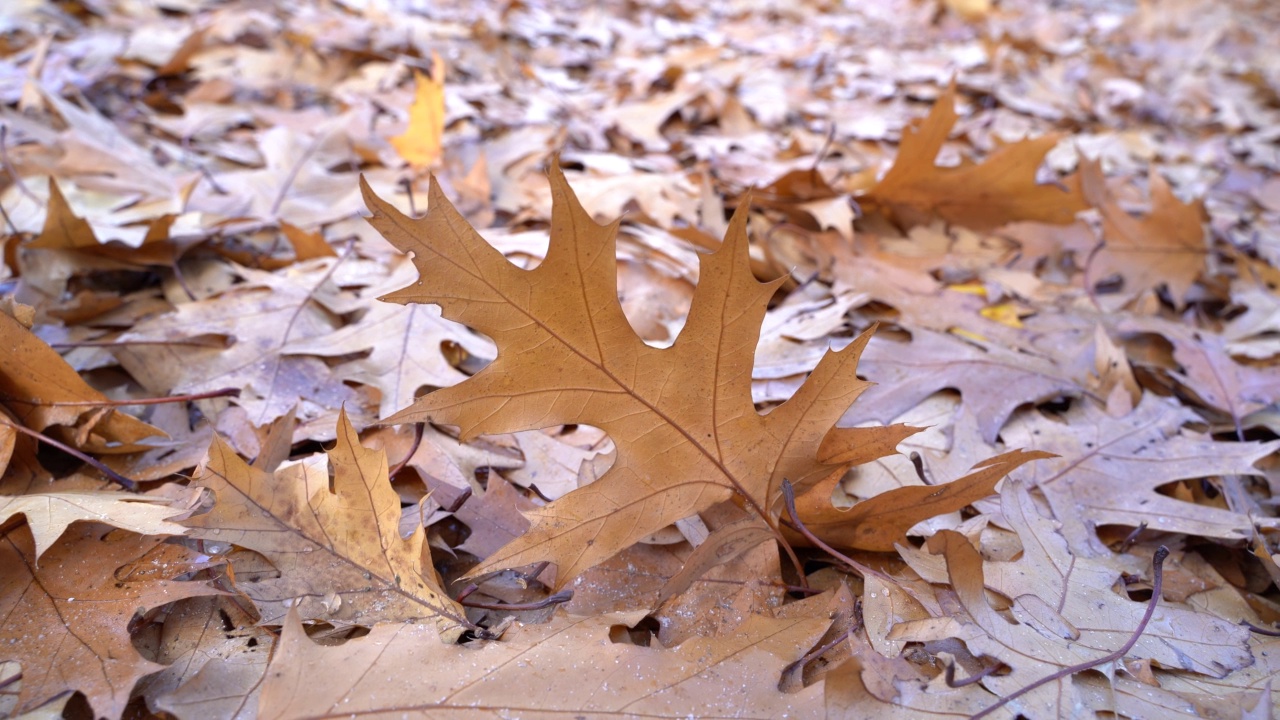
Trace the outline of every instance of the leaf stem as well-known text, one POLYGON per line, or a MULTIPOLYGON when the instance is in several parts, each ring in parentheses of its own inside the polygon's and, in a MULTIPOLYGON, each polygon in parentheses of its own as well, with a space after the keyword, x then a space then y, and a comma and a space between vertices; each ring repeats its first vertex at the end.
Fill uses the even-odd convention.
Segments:
POLYGON ((68 401, 46 402, 14 397, 6 395, 2 396, 4 401, 27 405, 47 407, 67 406, 74 407, 113 407, 154 405, 183 402, 221 397, 239 397, 241 393, 241 388, 222 388, 222 389, 199 393, 158 398, 150 398, 119 400, 81 401, 68 401))
POLYGON ((788 478, 784 479, 781 487, 788 513, 795 529, 803 535, 816 546, 823 550, 857 574, 865 578, 869 575, 878 577, 887 582, 893 583, 892 579, 880 572, 855 561, 835 549, 819 538, 808 529, 799 518, 795 505, 794 489, 788 478))
POLYGON ((23 426, 0 419, 0 425, 4 425, 54 447, 90 465, 99 471, 109 479, 132 491, 138 491, 137 482, 121 475, 105 465, 100 461, 80 451, 39 432, 23 426))
POLYGON ((1145 613, 1135 630, 1126 643, 1119 649, 1103 657, 1064 668, 1025 686, 972 716, 970 720, 980 720, 1013 700, 1046 684, 1092 668, 1096 666, 1121 659, 1133 648, 1146 628, 1153 615, 1162 593, 1162 564, 1169 554, 1168 548, 1162 544, 1155 552, 1153 559, 1153 580, 1152 595, 1145 613))

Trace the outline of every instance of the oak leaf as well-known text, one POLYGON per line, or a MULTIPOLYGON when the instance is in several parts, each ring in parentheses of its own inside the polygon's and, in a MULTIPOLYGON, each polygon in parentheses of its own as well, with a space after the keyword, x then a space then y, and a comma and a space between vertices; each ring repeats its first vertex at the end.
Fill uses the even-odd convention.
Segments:
POLYGON ((828 353, 792 398, 762 417, 750 400, 752 358, 765 308, 779 282, 760 283, 750 274, 744 211, 737 211, 721 249, 700 257, 700 278, 685 328, 670 349, 652 348, 639 338, 623 314, 617 298, 615 241, 618 224, 599 226, 581 206, 558 168, 552 167, 552 241, 544 262, 531 272, 516 267, 480 237, 453 208, 436 182, 431 183, 428 215, 415 221, 363 187, 375 227, 401 250, 414 253, 421 280, 386 299, 442 305, 444 316, 488 334, 499 347, 498 359, 460 385, 432 392, 385 422, 433 422, 459 426, 463 438, 581 422, 606 430, 618 446, 617 461, 602 478, 531 514, 532 529, 478 566, 475 574, 547 560, 557 563, 559 585, 661 528, 737 494, 771 523, 783 478, 803 489, 842 467, 816 459, 821 442, 854 446, 861 431, 831 426, 868 384, 856 378, 856 360, 870 336, 866 332, 842 351, 828 353))
POLYGON ((109 404, 105 395, 88 385, 60 355, 19 321, 6 313, 0 311, 0 343, 6 350, 0 365, 0 401, 10 409, 14 417, 32 430, 44 431, 53 426, 67 426, 70 430, 72 444, 91 452, 133 452, 149 449, 138 442, 145 438, 165 435, 163 431, 127 414, 115 411, 109 404))
MULTIPOLYGON (((384 303, 372 303, 372 307, 358 320, 329 334, 299 338, 286 344, 282 350, 285 355, 311 355, 323 357, 364 354, 358 359, 334 367, 334 374, 340 378, 377 387, 381 391, 380 414, 384 416, 410 404, 422 387, 444 387, 464 380, 468 376, 448 362, 441 345, 451 344, 470 356, 486 363, 495 353, 488 340, 440 317, 439 309, 432 306, 401 307, 384 303)), ((413 279, 413 267, 406 261, 397 265, 385 282, 386 290, 403 286, 413 279)))
POLYGON ((334 624, 368 624, 432 617, 445 640, 457 639, 465 623, 463 610, 441 591, 420 526, 406 539, 399 536, 400 500, 389 483, 386 454, 362 447, 344 412, 339 418, 337 444, 327 457, 333 471, 332 486, 322 457, 283 467, 273 475, 247 465, 220 439, 215 439, 208 463, 193 484, 210 489, 216 498, 212 511, 183 521, 192 536, 222 543, 230 543, 262 553, 277 569, 281 576, 243 584, 242 590, 259 606, 263 623, 279 623, 289 607, 297 607, 305 619, 318 618, 334 624))
POLYGON ((610 626, 625 623, 619 616, 574 617, 559 613, 547 624, 515 625, 498 641, 449 646, 426 641, 430 629, 414 624, 376 626, 369 635, 338 646, 319 646, 307 637, 295 613, 288 616, 260 698, 259 717, 272 720, 350 714, 441 716, 476 716, 546 718, 570 716, 671 718, 698 717, 768 718, 820 716, 821 685, 814 685, 794 695, 779 692, 776 681, 785 665, 800 658, 832 622, 826 617, 785 619, 751 616, 733 633, 721 638, 694 638, 673 649, 610 642, 610 626))
MULTIPOLYGON (((273 273, 238 267, 233 270, 243 281, 212 297, 179 305, 173 312, 142 320, 119 338, 119 345, 114 351, 121 365, 149 390, 160 393, 210 391, 226 387, 241 387, 241 395, 233 401, 246 410, 253 425, 264 425, 285 414, 301 402, 335 410, 353 397, 351 389, 342 384, 319 357, 289 355, 289 344, 330 335, 342 325, 339 317, 317 301, 317 297, 332 291, 331 274, 338 259, 324 258, 290 266, 273 273), (225 342, 209 343, 211 337, 225 342)), ((316 414, 315 410, 302 413, 303 417, 316 414)))
POLYGON ((811 501, 798 509, 807 527, 829 543, 860 549, 891 552, 896 544, 907 544, 906 532, 918 523, 936 516, 961 509, 992 494, 997 483, 1015 469, 1030 461, 1055 457, 1050 452, 1014 450, 978 463, 970 474, 935 486, 925 485, 900 487, 887 491, 843 511, 833 507, 829 501, 830 489, 823 496, 821 485, 806 496, 811 501))
POLYGON ((390 143, 402 157, 412 165, 426 167, 434 165, 440 161, 442 152, 442 138, 446 115, 445 111, 444 84, 445 64, 439 55, 432 52, 433 65, 430 77, 415 70, 415 98, 409 110, 409 124, 404 134, 389 139, 390 143))
POLYGON ((911 343, 906 344, 878 338, 868 346, 861 363, 863 374, 878 384, 866 393, 847 419, 891 421, 936 391, 951 388, 959 390, 965 404, 979 420, 983 439, 992 443, 1011 413, 1021 405, 1046 401, 1065 394, 1076 394, 1081 388, 1069 373, 1046 357, 1008 349, 995 344, 962 339, 953 335, 924 330, 913 330, 911 343))
POLYGON ((34 538, 34 558, 37 562, 40 557, 67 529, 72 523, 79 521, 96 521, 144 535, 183 535, 186 529, 166 519, 182 513, 184 509, 171 507, 164 500, 118 492, 55 492, 51 493, 35 493, 18 496, 0 496, 0 527, 15 515, 24 515, 34 538))
MULTIPOLYGON (((1058 532, 1059 522, 1041 516, 1024 483, 1010 482, 1002 489, 1000 507, 1005 520, 1022 541, 1023 553, 1013 562, 983 562, 975 569, 968 559, 956 557, 949 539, 938 541, 949 549, 939 556, 909 547, 899 551, 918 574, 933 583, 952 583, 960 591, 957 573, 964 576, 963 584, 981 577, 986 587, 1014 601, 1012 612, 1029 634, 1045 637, 1031 644, 1015 641, 1007 645, 1018 649, 1019 660, 1006 660, 1011 665, 1026 664, 1026 648, 1038 645, 1058 648, 1037 655, 1065 666, 1089 659, 1086 654, 1065 662, 1066 653, 1090 653, 1099 658, 1116 649, 1139 624, 1147 607, 1114 590, 1123 571, 1137 576, 1144 569, 1121 566, 1110 558, 1091 558, 1072 553, 1064 537, 1058 532)), ((1247 629, 1213 615, 1167 604, 1160 607, 1133 648, 1131 654, 1157 661, 1162 668, 1177 669, 1217 678, 1251 663, 1247 629)), ((966 607, 975 620, 984 625, 982 616, 992 610, 966 607)), ((994 681, 988 687, 1017 689, 1017 682, 994 681)), ((907 631, 903 639, 923 639, 907 631)), ((1013 629, 1014 637, 1024 630, 1013 629)), ((989 653, 1001 658, 1001 651, 989 653)))
POLYGON ((1084 196, 1101 213, 1103 242, 1091 260, 1088 272, 1094 283, 1116 274, 1124 279, 1124 296, 1130 297, 1164 283, 1177 303, 1181 304, 1191 286, 1204 268, 1208 253, 1205 210, 1202 202, 1182 203, 1172 192, 1167 182, 1154 168, 1150 175, 1151 210, 1144 219, 1135 218, 1125 211, 1107 188, 1099 160, 1082 160, 1079 174, 1084 196))
POLYGON ((0 652, 0 661, 16 660, 22 664, 22 684, 15 713, 24 713, 59 695, 76 690, 84 693, 97 717, 120 718, 136 681, 164 667, 143 658, 131 643, 129 625, 135 613, 181 599, 219 593, 201 582, 174 582, 173 578, 196 569, 197 554, 180 546, 165 544, 161 536, 143 536, 121 531, 104 535, 105 526, 83 522, 67 533, 35 565, 35 548, 28 534, 19 529, 0 538, 0 652))
POLYGON ((1006 443, 1047 451, 1060 456, 1031 465, 1022 476, 1040 489, 1063 524, 1062 531, 1074 553, 1086 556, 1110 553, 1093 533, 1096 526, 1111 524, 1137 527, 1144 524, 1154 530, 1241 542, 1252 536, 1255 524, 1277 528, 1275 518, 1255 517, 1221 508, 1186 502, 1159 492, 1163 486, 1184 480, 1226 475, 1261 475, 1254 463, 1280 448, 1280 442, 1222 442, 1193 432, 1183 426, 1200 421, 1194 412, 1174 400, 1146 393, 1137 408, 1125 417, 1115 419, 1090 403, 1076 403, 1060 418, 1052 418, 1033 410, 1014 418, 1000 433, 1006 443))
POLYGON ((1069 181, 1066 188, 1036 183, 1036 172, 1044 157, 1059 141, 1053 134, 999 146, 980 164, 966 160, 958 167, 948 168, 935 165, 935 160, 958 117, 955 110, 956 90, 954 82, 937 100, 930 113, 918 126, 905 130, 893 166, 865 197, 866 201, 886 208, 901 221, 918 225, 915 220, 938 216, 949 222, 979 230, 988 229, 1015 221, 1034 221, 1065 225, 1074 221, 1076 213, 1088 208, 1076 182, 1069 181))

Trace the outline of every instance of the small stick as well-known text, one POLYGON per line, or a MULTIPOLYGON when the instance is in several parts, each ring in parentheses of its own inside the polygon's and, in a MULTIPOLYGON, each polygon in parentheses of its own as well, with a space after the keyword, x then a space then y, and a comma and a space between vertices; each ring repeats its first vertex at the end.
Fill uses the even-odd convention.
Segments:
POLYGON ((151 398, 120 400, 43 402, 5 396, 4 401, 36 406, 109 407, 155 405, 190 401, 221 397, 239 397, 242 389, 236 388, 224 388, 217 390, 199 393, 158 398, 151 398))
POLYGON ((985 667, 981 671, 970 676, 962 680, 955 680, 955 667, 954 663, 947 663, 945 671, 945 681, 948 687, 955 688, 961 688, 978 682, 1000 669, 1006 666, 1002 663, 998 663, 985 667))
POLYGON ((1155 552, 1153 559, 1153 581, 1152 596, 1145 613, 1137 627, 1126 643, 1119 649, 1101 658, 1077 664, 1063 669, 1025 686, 972 716, 970 720, 978 720, 990 714, 1015 699, 1043 685, 1121 658, 1130 651, 1145 630, 1154 613, 1162 592, 1162 564, 1169 554, 1168 547, 1161 545, 1155 552))
POLYGON ((1274 628, 1266 628, 1260 627, 1246 620, 1241 620, 1239 624, 1248 628, 1253 632, 1266 636, 1275 637, 1280 637, 1280 629, 1274 628))
POLYGON ((111 480, 131 491, 138 491, 137 482, 119 474, 96 459, 76 449, 64 444, 37 431, 32 430, 24 426, 0 420, 0 424, 5 425, 45 443, 57 448, 91 466, 98 470, 111 480))
POLYGON ((780 674, 783 678, 796 669, 801 668, 846 641, 850 635, 861 627, 861 622, 850 628, 833 640, 819 648, 815 649, 801 658, 785 667, 780 674))

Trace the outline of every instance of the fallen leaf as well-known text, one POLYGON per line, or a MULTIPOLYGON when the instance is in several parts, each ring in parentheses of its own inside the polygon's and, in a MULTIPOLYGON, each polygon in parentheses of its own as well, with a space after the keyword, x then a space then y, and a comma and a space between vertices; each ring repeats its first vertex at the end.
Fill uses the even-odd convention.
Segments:
POLYGON ((132 416, 115 410, 105 395, 89 386, 61 356, 16 319, 5 313, 0 313, 0 342, 8 350, 0 368, 0 400, 22 424, 36 431, 43 431, 53 426, 70 426, 73 430, 72 443, 91 452, 135 452, 147 450, 138 442, 149 437, 164 436, 164 432, 132 416))
POLYGON ((466 626, 462 609, 442 592, 420 526, 407 538, 399 537, 400 501, 390 485, 385 454, 362 447, 344 412, 339 419, 337 444, 327 457, 333 472, 332 490, 324 463, 304 462, 285 466, 272 475, 248 466, 218 437, 210 449, 210 460, 193 485, 211 489, 216 500, 211 512, 184 520, 190 535, 210 541, 230 543, 262 553, 279 571, 280 577, 243 584, 241 588, 258 606, 264 623, 279 623, 291 606, 307 617, 337 624, 369 624, 431 618, 446 643, 457 638, 466 626))
MULTIPOLYGON (((767 302, 777 283, 759 283, 748 270, 744 211, 737 213, 721 250, 701 257, 700 280, 686 326, 671 349, 647 347, 624 318, 617 299, 614 243, 617 225, 598 226, 578 203, 557 167, 550 176, 554 201, 551 247, 544 262, 532 271, 519 270, 470 229, 433 182, 427 216, 416 220, 406 217, 364 187, 374 226, 403 251, 413 251, 421 280, 387 298, 399 302, 438 302, 445 316, 486 333, 499 345, 498 359, 466 382, 431 393, 387 420, 391 423, 434 422, 460 426, 463 441, 475 436, 581 422, 606 430, 618 446, 617 459, 604 477, 531 514, 533 529, 474 569, 475 575, 549 559, 558 565, 557 586, 664 526, 737 494, 771 523, 783 478, 803 488, 840 468, 816 460, 817 449, 834 422, 866 385, 855 378, 856 359, 868 339, 867 333, 842 351, 828 354, 794 398, 761 417, 750 398, 751 358, 767 302)), ((831 431, 851 446, 860 433, 852 428, 831 431)))
POLYGON ((1205 211, 1201 202, 1183 203, 1173 193, 1162 175, 1153 169, 1149 177, 1152 210, 1141 220, 1133 217, 1121 207, 1107 187, 1099 160, 1082 160, 1080 168, 1081 185, 1087 201, 1101 213, 1103 242, 1089 264, 1088 275, 1095 283, 1116 274, 1124 279, 1123 296, 1129 298, 1161 284, 1166 284, 1175 302, 1183 303, 1192 284, 1205 267, 1208 252, 1205 227, 1205 211))
POLYGON ((162 499, 116 492, 58 492, 54 493, 36 493, 19 496, 0 496, 0 526, 16 515, 24 515, 34 539, 34 562, 38 563, 40 557, 73 523, 81 521, 101 522, 142 535, 183 535, 186 528, 167 519, 184 512, 185 508, 175 508, 162 499))
POLYGON ((959 389, 964 402, 978 418, 984 440, 993 442, 1010 414, 1021 405, 1040 402, 1080 392, 1079 384, 1066 372, 1049 359, 1011 350, 992 344, 963 340, 952 335, 917 329, 908 344, 878 338, 868 346, 861 364, 862 373, 876 383, 846 417, 845 422, 879 421, 888 423, 936 391, 948 388, 959 389))
MULTIPOLYGON (((330 374, 327 366, 316 357, 289 355, 289 344, 330 335, 341 326, 338 317, 315 300, 329 284, 336 259, 325 258, 293 265, 272 273, 237 267, 236 274, 246 280, 211 298, 180 304, 172 312, 143 320, 122 335, 113 351, 121 364, 152 392, 203 392, 228 387, 242 388, 241 394, 232 401, 245 409, 254 425, 263 426, 290 411, 303 400, 334 411, 352 398, 351 390, 330 374), (229 341, 215 346, 191 340, 212 335, 229 341)), ((309 418, 317 412, 314 408, 302 408, 298 415, 309 418)))
POLYGON ((274 634, 265 628, 254 627, 254 619, 228 597, 192 599, 178 603, 165 619, 156 659, 167 667, 146 680, 142 695, 155 700, 149 706, 154 712, 164 711, 181 718, 196 717, 214 720, 253 719, 256 715, 257 701, 274 641, 274 634))
POLYGON ((342 364, 334 370, 338 377, 377 387, 382 393, 378 414, 384 417, 412 403, 420 389, 446 387, 465 380, 468 376, 449 363, 442 345, 452 343, 473 357, 486 361, 495 354, 490 342, 442 318, 439 309, 433 306, 400 307, 376 302, 364 317, 330 334, 288 343, 281 352, 291 355, 333 356, 367 354, 359 359, 342 364))
POLYGON ((1058 142, 1058 136, 1048 135, 999 146, 981 164, 966 160, 959 167, 947 168, 935 166, 935 160, 958 117, 955 110, 956 89, 954 81, 937 100, 929 114, 917 127, 905 130, 893 166, 860 202, 874 203, 888 210, 898 221, 913 225, 932 216, 969 228, 983 230, 1018 221, 1034 221, 1065 225, 1074 221, 1076 213, 1087 208, 1076 183, 1068 181, 1065 187, 1036 184, 1036 173, 1045 156, 1058 142))
POLYGON ((1234 424, 1239 437, 1243 437, 1242 419, 1248 414, 1280 401, 1280 376, 1271 369, 1260 369, 1237 362, 1230 356, 1225 338, 1213 332, 1155 318, 1134 318, 1120 322, 1117 329, 1124 333, 1147 332, 1158 334, 1173 344, 1173 358, 1181 368, 1181 372, 1170 373, 1192 393, 1206 404, 1227 414, 1234 424))
POLYGON ((430 167, 439 163, 442 153, 442 140, 445 121, 445 108, 444 87, 445 65, 439 54, 432 52, 432 70, 429 76, 415 70, 415 98, 409 110, 409 125, 403 134, 389 139, 390 143, 403 158, 412 165, 420 167, 430 167))
POLYGON ((969 475, 934 486, 907 486, 893 489, 858 503, 848 510, 841 510, 830 506, 829 496, 815 498, 808 513, 798 508, 802 519, 810 530, 829 543, 841 546, 874 551, 891 552, 897 544, 908 544, 906 532, 916 524, 933 517, 961 509, 994 493, 996 484, 1015 469, 1030 461, 1055 457, 1050 452, 1014 450, 978 463, 969 475), (826 499, 825 507, 820 501, 826 499))
MULTIPOLYGON (((1073 652, 1093 650, 1100 657, 1120 646, 1114 641, 1134 632, 1146 611, 1145 603, 1133 601, 1114 590, 1124 570, 1134 575, 1139 571, 1107 557, 1093 558, 1073 554, 1058 529, 1060 523, 1040 515, 1025 483, 1008 483, 1001 493, 1000 506, 1005 519, 1022 541, 1023 554, 1012 562, 985 561, 979 573, 987 587, 1012 600, 1014 616, 1028 629, 1060 642, 1073 652)), ((1159 608, 1131 651, 1134 656, 1152 659, 1163 669, 1177 669, 1217 678, 1253 662, 1247 647, 1248 629, 1226 620, 1172 605, 1159 608)), ((952 573, 950 551, 946 554, 948 570, 928 561, 940 557, 907 547, 902 557, 929 582, 946 582, 952 573)), ((1015 682, 988 685, 994 689, 1019 687, 1015 682)), ((1055 652, 1041 657, 1060 657, 1055 652)), ((969 572, 966 565, 956 571, 969 572)))
POLYGON ((103 525, 83 523, 68 531, 44 556, 37 570, 34 545, 26 531, 7 532, 0 541, 0 618, 0 660, 16 660, 22 664, 22 681, 15 713, 25 713, 62 694, 77 691, 84 693, 97 717, 120 718, 137 680, 163 668, 143 658, 131 644, 129 626, 138 610, 147 610, 185 598, 219 593, 203 582, 176 582, 172 579, 196 569, 198 555, 180 546, 164 544, 164 538, 117 531, 108 535, 103 525))
POLYGON ((1006 443, 1051 452, 1059 457, 1034 464, 1022 475, 1042 491, 1063 525, 1062 530, 1073 552, 1086 557, 1109 553, 1093 532, 1100 525, 1146 526, 1154 530, 1241 542, 1251 537, 1255 522, 1270 527, 1280 526, 1274 518, 1254 518, 1228 510, 1186 502, 1161 493, 1160 489, 1177 481, 1228 474, 1245 475, 1261 474, 1253 464, 1280 447, 1280 443, 1221 442, 1188 430, 1184 426, 1197 420, 1196 415, 1175 401, 1146 393, 1138 407, 1124 418, 1112 418, 1089 402, 1076 403, 1058 420, 1033 410, 1016 418, 1000 432, 1006 443))
POLYGON ((778 677, 785 666, 803 655, 831 624, 827 617, 779 620, 758 616, 749 617, 735 633, 723 638, 694 638, 672 649, 609 642, 609 628, 625 619, 606 616, 583 618, 557 614, 547 625, 516 624, 499 640, 450 647, 429 641, 429 628, 413 624, 378 626, 367 636, 336 646, 317 645, 307 637, 296 613, 289 614, 262 693, 259 717, 277 720, 339 714, 474 714, 478 709, 501 716, 544 717, 579 714, 594 716, 640 716, 653 718, 716 717, 755 718, 818 717, 822 686, 814 685, 790 696, 777 690, 778 677))

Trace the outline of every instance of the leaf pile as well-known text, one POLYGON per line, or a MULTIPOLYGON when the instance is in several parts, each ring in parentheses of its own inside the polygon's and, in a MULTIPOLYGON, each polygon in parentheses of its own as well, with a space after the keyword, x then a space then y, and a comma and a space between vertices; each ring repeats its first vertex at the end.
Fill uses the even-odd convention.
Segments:
POLYGON ((673 3, 373 3, 125 2, 14 3, 0 14, 0 338, 9 350, 0 362, 0 713, 101 717, 247 718, 379 714, 803 717, 1264 717, 1276 708, 1280 617, 1280 369, 1280 116, 1275 14, 1252 3, 1185 0, 1153 6, 963 1, 689 7, 673 3))

